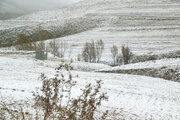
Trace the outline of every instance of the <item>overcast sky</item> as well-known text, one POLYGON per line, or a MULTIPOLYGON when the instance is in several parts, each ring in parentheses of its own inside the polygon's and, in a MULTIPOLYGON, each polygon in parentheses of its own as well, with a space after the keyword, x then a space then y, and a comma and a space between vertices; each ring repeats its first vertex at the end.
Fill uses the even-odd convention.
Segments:
POLYGON ((60 8, 69 4, 71 4, 79 1, 81 0, 0 0, 0 3, 3 2, 10 4, 17 7, 22 8, 26 10, 43 10, 47 9, 60 8))

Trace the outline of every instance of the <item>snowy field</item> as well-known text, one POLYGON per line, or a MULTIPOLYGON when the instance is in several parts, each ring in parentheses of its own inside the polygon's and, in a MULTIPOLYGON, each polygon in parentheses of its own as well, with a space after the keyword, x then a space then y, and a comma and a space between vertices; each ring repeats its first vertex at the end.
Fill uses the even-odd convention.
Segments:
MULTIPOLYGON (((33 14, 20 17, 12 20, 0 21, 0 41, 15 36, 21 33, 30 34, 39 26, 52 32, 59 28, 63 34, 69 27, 77 32, 63 37, 54 39, 57 41, 65 41, 68 45, 65 57, 65 59, 73 58, 74 62, 71 65, 75 68, 72 72, 73 77, 77 84, 73 91, 75 96, 80 94, 79 90, 89 83, 95 83, 96 80, 102 80, 103 82, 102 91, 107 92, 110 101, 103 102, 103 106, 111 110, 117 110, 119 114, 113 117, 112 120, 120 119, 135 120, 180 120, 180 83, 169 81, 162 79, 142 76, 110 73, 98 73, 95 71, 103 70, 126 69, 161 68, 160 67, 180 67, 180 58, 172 59, 165 59, 132 64, 112 68, 108 65, 92 63, 77 62, 77 55, 81 53, 84 44, 93 40, 103 40, 105 47, 101 61, 108 62, 112 62, 112 57, 110 53, 110 49, 113 45, 117 45, 120 51, 122 45, 128 45, 129 47, 135 55, 149 55, 167 53, 170 51, 180 50, 180 2, 176 0, 112 0, 84 0, 74 5, 62 9, 47 11, 41 11, 33 14)), ((34 59, 33 52, 17 51, 13 51, 4 49, 0 49, 0 93, 4 100, 13 103, 20 103, 24 105, 29 109, 33 103, 33 93, 37 87, 41 87, 41 82, 38 78, 42 72, 49 76, 53 76, 55 72, 54 69, 56 67, 61 63, 62 59, 54 58, 50 57, 47 61, 39 61, 34 59)), ((52 39, 45 41, 48 42, 52 40, 52 39)))
MULTIPOLYGON (((147 77, 131 75, 118 74, 100 73, 96 73, 92 71, 86 72, 78 71, 78 69, 72 71, 73 80, 77 81, 77 86, 73 89, 75 89, 74 96, 79 94, 78 90, 84 86, 89 83, 93 83, 97 80, 102 80, 104 84, 103 83, 102 91, 107 92, 109 97, 109 101, 103 103, 103 106, 111 110, 117 110, 120 114, 114 117, 117 119, 123 118, 128 119, 135 119, 142 120, 146 119, 161 120, 176 120, 180 119, 180 83, 171 82, 162 79, 147 77)), ((1 94, 6 101, 11 102, 24 103, 32 104, 32 92, 36 90, 36 87, 41 87, 41 82, 38 78, 42 72, 49 76, 52 76, 54 72, 54 67, 57 66, 61 62, 48 60, 43 62, 34 60, 31 56, 18 57, 1 55, 0 58, 0 88, 1 94)), ((101 69, 97 67, 96 70, 101 69)))

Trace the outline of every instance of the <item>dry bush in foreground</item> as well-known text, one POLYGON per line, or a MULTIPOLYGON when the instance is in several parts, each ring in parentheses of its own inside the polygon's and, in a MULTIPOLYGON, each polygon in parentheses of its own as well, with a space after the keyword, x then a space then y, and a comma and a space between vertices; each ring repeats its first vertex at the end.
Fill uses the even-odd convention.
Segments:
POLYGON ((73 68, 68 64, 63 63, 65 64, 61 64, 57 69, 56 67, 56 73, 53 78, 49 78, 43 74, 40 77, 43 83, 41 89, 35 93, 34 94, 34 109, 37 113, 33 116, 29 114, 27 116, 23 111, 23 109, 19 109, 19 110, 15 112, 8 108, 6 104, 3 104, 3 109, 0 113, 3 112, 2 117, 2 119, 4 115, 16 120, 43 120, 41 119, 48 120, 52 120, 50 119, 57 120, 105 120, 108 114, 108 111, 106 111, 101 115, 97 115, 97 111, 100 110, 101 105, 102 101, 106 100, 108 99, 106 95, 105 94, 100 92, 101 86, 101 81, 97 81, 97 84, 94 86, 91 84, 86 85, 84 89, 82 89, 82 93, 79 97, 75 98, 70 97, 72 93, 72 89, 76 84, 76 82, 72 80, 72 76, 70 72, 73 68), (60 71, 64 70, 68 72, 68 76, 64 76, 64 74, 60 71))

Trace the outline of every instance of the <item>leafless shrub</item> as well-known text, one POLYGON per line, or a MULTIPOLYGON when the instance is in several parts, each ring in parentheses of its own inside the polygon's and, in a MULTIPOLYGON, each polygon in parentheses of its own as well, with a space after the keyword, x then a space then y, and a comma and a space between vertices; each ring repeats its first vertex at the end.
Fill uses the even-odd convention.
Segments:
MULTIPOLYGON (((36 93, 35 96, 35 107, 42 107, 43 113, 43 119, 45 120, 49 119, 70 120, 77 120, 75 119, 82 120, 95 120, 97 116, 95 116, 95 113, 99 106, 100 108, 102 100, 107 100, 107 98, 104 93, 100 93, 101 85, 101 81, 97 81, 97 85, 95 86, 90 85, 92 84, 88 84, 82 91, 84 92, 77 98, 71 98, 72 88, 75 84, 76 83, 72 80, 72 76, 70 71, 67 79, 60 71, 62 69, 68 70, 68 71, 72 69, 72 67, 67 64, 63 64, 61 65, 56 70, 56 74, 54 78, 47 78, 43 73, 41 76, 42 81, 43 79, 43 84, 41 89, 41 93, 36 93)), ((99 119, 104 117, 107 113, 106 111, 102 116, 98 117, 99 119)))
POLYGON ((1 101, 0 106, 0 119, 3 120, 33 120, 33 119, 32 115, 27 112, 24 112, 22 107, 20 106, 17 107, 19 108, 12 107, 3 101, 1 101))
POLYGON ((96 42, 92 41, 91 43, 87 42, 85 43, 82 53, 83 58, 85 62, 92 62, 90 63, 95 62, 99 62, 102 55, 103 49, 104 51, 104 44, 102 40, 100 40, 96 42))
POLYGON ((118 53, 118 49, 116 45, 113 45, 111 49, 111 52, 114 63, 114 65, 116 65, 116 61, 118 53))

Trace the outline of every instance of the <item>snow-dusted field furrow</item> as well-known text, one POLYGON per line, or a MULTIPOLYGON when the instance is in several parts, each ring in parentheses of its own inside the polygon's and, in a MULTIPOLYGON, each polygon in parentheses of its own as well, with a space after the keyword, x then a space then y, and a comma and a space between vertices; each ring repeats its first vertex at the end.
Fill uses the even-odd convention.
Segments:
POLYGON ((125 65, 123 65, 116 67, 111 68, 111 70, 117 70, 121 69, 121 70, 136 69, 140 69, 155 68, 161 68, 166 67, 173 68, 180 67, 180 58, 174 58, 172 59, 166 59, 156 60, 144 62, 137 63, 125 65))
MULTIPOLYGON (((105 106, 109 109, 116 109, 121 112, 125 116, 116 116, 118 120, 119 118, 129 119, 140 119, 167 120, 171 119, 172 120, 176 120, 180 119, 180 115, 179 111, 180 107, 180 83, 170 82, 171 81, 166 81, 162 79, 141 76, 129 75, 118 74, 100 73, 90 72, 72 71, 73 80, 77 81, 77 85, 74 89, 72 95, 75 96, 79 95, 79 89, 84 87, 87 83, 92 83, 94 84, 96 80, 102 80, 104 84, 103 83, 102 91, 107 92, 110 101, 102 103, 104 107, 105 106)), ((40 73, 44 72, 47 76, 52 76, 54 72, 54 68, 58 63, 51 61, 39 62, 41 61, 35 61, 32 59, 24 57, 25 58, 15 57, 6 57, 0 56, 0 88, 1 94, 7 102, 19 101, 31 104, 33 103, 32 98, 32 92, 36 90, 36 87, 41 87, 41 82, 38 78, 40 73)))

